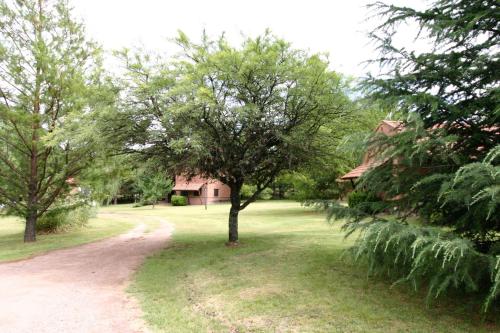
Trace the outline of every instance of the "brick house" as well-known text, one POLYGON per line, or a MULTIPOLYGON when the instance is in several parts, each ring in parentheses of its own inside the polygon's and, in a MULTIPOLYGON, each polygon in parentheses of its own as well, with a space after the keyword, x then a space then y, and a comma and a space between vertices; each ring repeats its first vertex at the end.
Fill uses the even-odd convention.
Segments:
MULTIPOLYGON (((341 181, 350 181, 354 189, 355 186, 355 181, 367 171, 378 164, 382 163, 384 162, 376 158, 378 152, 376 148, 371 148, 366 151, 362 163, 338 179, 341 181)), ((377 127, 375 130, 376 133, 380 133, 391 136, 405 130, 404 124, 399 121, 395 121, 383 120, 377 127)), ((493 127, 483 128, 483 131, 494 133, 496 136, 500 135, 500 128, 494 125, 493 127)), ((440 128, 444 126, 444 123, 439 125, 434 125, 431 130, 440 128)), ((422 175, 429 173, 426 168, 420 168, 422 175)), ((397 161, 393 161, 393 165, 397 165, 397 161)), ((485 147, 478 147, 479 151, 485 147)))
MULTIPOLYGON (((364 156, 361 164, 344 175, 338 179, 344 181, 350 181, 353 186, 355 186, 355 181, 363 174, 367 171, 374 166, 377 161, 376 156, 377 152, 372 149, 367 151, 364 156)), ((397 121, 383 120, 377 127, 375 130, 376 133, 381 133, 390 136, 394 135, 404 130, 403 122, 397 121)))
POLYGON ((190 179, 184 176, 178 175, 175 178, 175 184, 172 190, 174 195, 181 195, 187 197, 189 205, 199 205, 228 201, 230 200, 230 188, 218 180, 205 178, 199 176, 195 176, 190 179))

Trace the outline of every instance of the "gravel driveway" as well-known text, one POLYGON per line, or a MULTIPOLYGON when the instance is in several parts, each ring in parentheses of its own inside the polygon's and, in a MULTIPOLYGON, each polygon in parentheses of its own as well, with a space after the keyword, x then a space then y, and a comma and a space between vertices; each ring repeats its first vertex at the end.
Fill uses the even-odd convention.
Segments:
POLYGON ((0 333, 33 332, 73 332, 98 333, 115 332, 123 333, 132 332, 147 332, 145 326, 141 319, 141 313, 134 299, 125 293, 125 289, 131 276, 147 256, 164 247, 172 232, 172 226, 161 220, 161 227, 146 234, 146 225, 141 224, 126 234, 101 241, 67 249, 53 251, 30 259, 10 263, 0 264, 0 333))

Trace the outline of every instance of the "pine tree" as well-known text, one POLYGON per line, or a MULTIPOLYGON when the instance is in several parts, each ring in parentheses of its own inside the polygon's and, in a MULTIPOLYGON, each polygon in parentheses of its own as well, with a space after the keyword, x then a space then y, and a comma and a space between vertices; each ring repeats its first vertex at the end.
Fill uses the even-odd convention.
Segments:
POLYGON ((499 107, 500 52, 497 47, 500 41, 499 5, 497 1, 461 0, 437 0, 427 9, 420 11, 411 8, 388 5, 378 2, 372 5, 382 22, 370 35, 379 45, 380 57, 376 60, 386 72, 378 77, 369 76, 362 85, 371 98, 396 108, 396 112, 402 115, 404 129, 393 136, 373 135, 366 145, 378 158, 372 169, 363 175, 357 186, 372 196, 378 196, 381 200, 364 202, 348 208, 333 203, 328 208, 328 219, 344 219, 347 235, 359 235, 354 250, 356 257, 368 259, 371 269, 414 284, 428 282, 430 295, 436 296, 451 288, 485 293, 485 308, 489 307, 498 294, 500 247, 500 226, 498 192, 500 181, 498 177, 498 142, 500 142, 499 107), (411 22, 416 23, 419 28, 416 36, 425 40, 432 46, 429 51, 412 50, 408 42, 402 47, 395 42, 399 27, 411 22), (412 225, 408 219, 416 219, 424 225, 412 225), (388 218, 386 213, 395 213, 395 217, 388 218))
POLYGON ((99 80, 99 67, 95 60, 99 50, 96 46, 85 39, 83 27, 72 19, 66 1, 23 0, 0 2, 0 181, 0 199, 13 213, 27 219, 24 240, 28 242, 35 241, 35 227, 38 218, 47 212, 57 199, 65 196, 69 189, 68 179, 77 176, 91 158, 93 147, 91 137, 92 111, 102 103, 95 97, 101 95, 100 91, 92 89, 99 80))
POLYGON ((500 97, 500 54, 498 47, 500 40, 500 10, 498 0, 439 0, 434 2, 430 8, 420 11, 407 7, 399 7, 378 2, 370 6, 376 11, 376 17, 384 21, 370 34, 380 50, 380 57, 373 61, 383 66, 386 74, 375 77, 370 76, 365 82, 365 88, 372 97, 393 105, 398 105, 400 111, 419 114, 426 129, 437 127, 444 128, 448 134, 456 135, 457 143, 453 148, 465 157, 481 159, 498 142, 500 117, 499 101, 500 97), (426 52, 412 50, 409 40, 401 47, 394 41, 400 27, 415 22, 419 28, 415 40, 425 40, 432 48, 426 52))
POLYGON ((450 226, 458 233, 474 241, 480 251, 486 252, 498 239, 490 235, 499 230, 499 222, 485 223, 484 216, 474 216, 468 213, 470 207, 445 201, 440 194, 450 183, 459 169, 466 164, 481 161, 500 140, 500 110, 498 106, 500 95, 500 53, 497 47, 500 41, 499 7, 497 1, 438 0, 430 8, 420 11, 411 8, 388 5, 378 2, 372 5, 379 17, 384 20, 370 35, 379 44, 380 57, 374 60, 382 65, 387 73, 378 77, 368 77, 363 85, 371 97, 383 103, 397 106, 397 111, 405 117, 405 130, 392 137, 374 136, 368 144, 379 152, 379 165, 365 176, 360 185, 375 193, 383 193, 388 200, 378 205, 381 210, 397 209, 403 215, 417 214, 429 223, 450 226), (419 52, 412 50, 410 45, 399 46, 394 42, 398 27, 413 22, 419 26, 417 38, 425 39, 432 47, 429 51, 419 52))

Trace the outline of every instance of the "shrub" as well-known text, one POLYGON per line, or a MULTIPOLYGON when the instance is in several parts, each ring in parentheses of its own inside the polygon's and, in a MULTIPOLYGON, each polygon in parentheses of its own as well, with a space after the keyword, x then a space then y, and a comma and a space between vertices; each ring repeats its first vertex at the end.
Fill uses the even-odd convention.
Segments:
MULTIPOLYGON (((255 185, 250 185, 244 184, 241 189, 240 193, 240 197, 243 199, 248 199, 253 195, 256 190, 257 189, 255 185)), ((269 188, 265 188, 258 196, 257 198, 261 200, 268 200, 272 198, 273 191, 269 188)))
POLYGON ((349 193, 347 198, 349 207, 353 208, 358 206, 362 203, 368 202, 372 202, 377 200, 377 198, 373 195, 367 192, 363 191, 351 191, 353 192, 349 193))
POLYGON ((87 225, 90 218, 96 217, 97 213, 95 207, 93 207, 85 205, 69 211, 68 216, 69 221, 70 219, 70 225, 73 227, 83 227, 87 225))
POLYGON ((36 231, 40 233, 54 233, 59 232, 66 228, 69 220, 68 217, 68 211, 59 209, 55 209, 45 213, 44 215, 37 220, 36 227, 36 231))
POLYGON ((134 206, 133 207, 135 208, 147 206, 154 204, 150 201, 144 200, 140 200, 132 205, 134 206))
POLYGON ((356 208, 361 210, 367 213, 373 213, 376 209, 373 204, 380 201, 377 196, 371 193, 364 191, 354 191, 350 193, 347 198, 349 208, 356 208))
POLYGON ((240 196, 242 199, 246 199, 250 198, 253 194, 255 192, 256 188, 254 185, 250 185, 244 184, 243 185, 240 192, 240 196))
POLYGON ((273 192, 271 188, 266 188, 259 194, 258 199, 265 200, 270 200, 272 197, 273 192))
POLYGON ((38 219, 36 226, 37 233, 55 233, 68 231, 68 230, 85 226, 88 222, 90 218, 95 216, 95 208, 86 205, 75 208, 58 207, 51 210, 38 219))
POLYGON ((173 195, 171 198, 172 207, 173 206, 186 206, 188 202, 187 203, 187 199, 185 196, 177 195, 173 195))

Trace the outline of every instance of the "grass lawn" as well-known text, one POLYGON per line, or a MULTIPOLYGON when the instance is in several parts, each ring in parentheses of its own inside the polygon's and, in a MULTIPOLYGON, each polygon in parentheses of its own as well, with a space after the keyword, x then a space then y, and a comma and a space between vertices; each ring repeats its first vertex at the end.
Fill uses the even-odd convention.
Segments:
POLYGON ((135 225, 133 221, 129 219, 116 217, 95 218, 91 219, 86 227, 59 234, 37 235, 37 242, 25 244, 23 241, 24 224, 20 219, 12 217, 0 217, 0 261, 21 259, 46 252, 52 250, 83 244, 124 233, 135 225))
POLYGON ((342 253, 351 243, 344 240, 339 228, 328 226, 323 215, 292 202, 259 202, 251 205, 240 214, 240 248, 228 248, 223 245, 226 240, 228 205, 211 205, 206 212, 202 206, 142 208, 123 206, 111 210, 133 214, 162 216, 175 225, 174 238, 169 247, 148 259, 137 275, 129 291, 139 298, 147 321, 155 331, 162 332, 400 332, 485 332, 500 331, 498 324, 491 319, 482 322, 474 304, 459 299, 440 298, 427 307, 424 292, 415 293, 403 286, 390 288, 390 282, 375 278, 367 278, 365 269, 350 262, 342 253))

